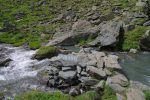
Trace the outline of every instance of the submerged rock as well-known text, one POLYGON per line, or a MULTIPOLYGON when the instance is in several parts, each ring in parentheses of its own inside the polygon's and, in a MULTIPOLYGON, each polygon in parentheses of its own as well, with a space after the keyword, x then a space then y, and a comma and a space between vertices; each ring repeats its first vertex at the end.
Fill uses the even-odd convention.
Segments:
POLYGON ((8 64, 11 60, 9 57, 4 54, 0 54, 0 66, 4 66, 8 65, 8 64))

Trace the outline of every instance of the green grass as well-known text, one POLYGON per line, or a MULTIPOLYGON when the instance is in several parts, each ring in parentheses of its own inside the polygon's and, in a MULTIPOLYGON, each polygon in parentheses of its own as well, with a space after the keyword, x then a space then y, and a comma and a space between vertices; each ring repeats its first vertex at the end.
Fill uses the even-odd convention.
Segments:
POLYGON ((72 97, 69 96, 61 93, 62 92, 58 92, 50 93, 46 92, 32 91, 33 92, 29 92, 16 97, 15 98, 14 100, 70 100, 68 99, 72 97))
POLYGON ((109 86, 105 86, 104 93, 102 97, 102 100, 117 100, 116 94, 109 86))
POLYGON ((133 23, 132 21, 133 24, 138 25, 143 25, 147 20, 147 18, 137 18, 133 23))
POLYGON ((150 100, 150 90, 148 90, 144 92, 145 94, 146 100, 150 100))
POLYGON ((50 46, 42 46, 44 47, 40 47, 38 51, 36 52, 35 57, 36 58, 38 59, 49 58, 56 55, 58 53, 58 49, 56 47, 50 46))
POLYGON ((140 40, 140 39, 145 33, 148 28, 146 27, 138 26, 140 27, 138 27, 135 29, 126 33, 125 33, 123 46, 123 50, 130 50, 131 48, 136 49, 140 49, 140 45, 139 47, 140 43, 139 44, 140 40))
POLYGON ((88 45, 88 43, 92 42, 94 39, 90 37, 87 39, 82 39, 79 41, 79 45, 84 46, 84 45, 88 45))
POLYGON ((72 97, 68 95, 64 94, 60 92, 56 92, 52 93, 44 92, 36 91, 32 91, 18 96, 16 96, 14 100, 94 100, 96 95, 96 92, 92 91, 90 91, 81 95, 77 97, 72 97))

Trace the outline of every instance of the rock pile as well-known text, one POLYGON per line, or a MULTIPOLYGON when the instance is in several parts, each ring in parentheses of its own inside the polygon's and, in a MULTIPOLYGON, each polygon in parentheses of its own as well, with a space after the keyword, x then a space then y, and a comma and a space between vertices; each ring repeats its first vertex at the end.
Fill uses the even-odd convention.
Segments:
POLYGON ((127 86, 128 88, 129 83, 128 79, 121 73, 121 68, 118 62, 118 57, 114 55, 110 55, 102 52, 95 51, 89 48, 84 48, 86 49, 81 49, 79 53, 74 53, 66 55, 59 55, 50 59, 50 65, 48 73, 49 74, 49 78, 47 84, 50 87, 54 87, 60 89, 66 93, 67 93, 73 96, 79 95, 80 93, 93 89, 98 90, 98 91, 103 89, 105 83, 115 90, 118 93, 120 93, 124 91, 127 86))

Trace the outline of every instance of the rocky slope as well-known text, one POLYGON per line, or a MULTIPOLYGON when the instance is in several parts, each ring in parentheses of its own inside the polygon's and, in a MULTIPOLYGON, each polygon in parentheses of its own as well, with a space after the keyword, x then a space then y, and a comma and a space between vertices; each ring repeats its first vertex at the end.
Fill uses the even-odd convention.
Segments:
MULTIPOLYGON (((87 0, 71 0, 73 1, 67 0, 64 1, 60 0, 51 0, 53 1, 45 0, 41 0, 39 1, 35 0, 29 1, 31 0, 17 0, 13 1, 7 0, 4 1, 0 0, 0 7, 1 10, 0 15, 1 15, 0 22, 0 41, 3 42, 13 44, 16 46, 24 45, 29 47, 32 49, 36 49, 45 44, 52 45, 67 45, 96 46, 100 47, 106 50, 110 49, 119 50, 125 50, 136 49, 149 50, 149 46, 143 43, 143 39, 139 41, 148 29, 149 27, 149 22, 147 16, 140 10, 145 6, 146 1, 128 0, 93 0, 95 1, 87 0)), ((148 41, 145 38, 144 41, 148 41)))

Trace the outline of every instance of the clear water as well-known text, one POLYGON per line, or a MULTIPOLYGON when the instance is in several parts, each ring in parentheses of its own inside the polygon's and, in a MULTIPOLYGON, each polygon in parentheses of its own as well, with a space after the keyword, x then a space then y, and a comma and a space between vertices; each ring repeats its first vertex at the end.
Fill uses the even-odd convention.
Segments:
POLYGON ((126 54, 122 53, 124 54, 120 54, 121 61, 120 62, 121 66, 122 66, 124 71, 128 77, 129 79, 142 82, 143 83, 150 86, 150 53, 146 53, 134 54, 126 54))

